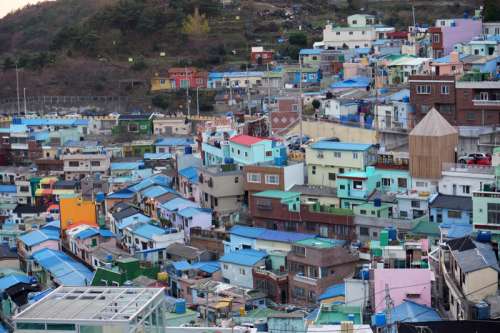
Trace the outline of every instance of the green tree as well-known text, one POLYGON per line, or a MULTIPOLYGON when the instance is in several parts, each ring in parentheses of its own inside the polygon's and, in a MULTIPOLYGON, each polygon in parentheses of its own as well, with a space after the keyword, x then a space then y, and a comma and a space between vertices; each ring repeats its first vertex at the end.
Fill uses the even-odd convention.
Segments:
POLYGON ((3 71, 6 71, 10 69, 15 68, 15 63, 10 57, 6 57, 3 62, 2 69, 3 67, 3 71))
POLYGON ((293 32, 295 33, 291 33, 289 37, 289 42, 292 46, 293 45, 301 47, 306 47, 307 45, 307 36, 305 33, 301 32, 293 32))
POLYGON ((191 37, 201 37, 207 34, 210 30, 208 22, 204 14, 200 14, 198 8, 195 8, 193 15, 188 15, 184 22, 182 32, 191 37))
POLYGON ((484 0, 484 6, 483 13, 484 21, 489 22, 493 22, 500 21, 500 1, 498 0, 484 0))
POLYGON ((138 57, 133 63, 130 68, 135 71, 141 71, 147 68, 148 67, 144 57, 140 56, 142 57, 138 57))
POLYGON ((145 34, 151 33, 156 31, 160 29, 164 26, 167 21, 166 15, 161 11, 156 8, 152 7, 147 7, 142 13, 138 21, 137 26, 137 30, 145 34))
POLYGON ((170 102, 168 97, 165 95, 156 95, 152 98, 152 102, 153 106, 157 107, 163 110, 166 110, 169 106, 170 102))

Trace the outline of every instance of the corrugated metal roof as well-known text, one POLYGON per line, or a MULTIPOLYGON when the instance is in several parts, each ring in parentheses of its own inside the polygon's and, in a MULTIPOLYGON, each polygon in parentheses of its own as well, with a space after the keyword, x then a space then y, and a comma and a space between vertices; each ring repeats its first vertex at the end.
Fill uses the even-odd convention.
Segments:
POLYGON ((365 88, 370 85, 371 80, 367 77, 357 76, 358 77, 353 77, 345 80, 333 83, 330 86, 330 88, 335 89, 359 88, 365 88))
POLYGON ((144 197, 151 198, 155 198, 159 196, 163 195, 167 193, 175 192, 175 191, 169 188, 163 186, 157 185, 156 185, 148 188, 142 192, 142 196, 144 197))
POLYGON ((173 199, 168 201, 162 204, 161 207, 162 207, 168 211, 176 211, 180 209, 182 209, 186 207, 198 207, 198 204, 192 201, 182 198, 175 198, 173 199))
POLYGON ((245 266, 253 266, 268 255, 265 251, 260 251, 248 249, 242 249, 244 250, 234 251, 224 255, 220 260, 220 262, 229 263, 245 266))
POLYGON ((26 275, 18 274, 11 274, 0 278, 0 291, 3 291, 17 284, 21 283, 28 284, 32 284, 32 278, 26 275))
POLYGON ((79 232, 75 235, 75 238, 80 239, 86 239, 95 236, 99 235, 99 231, 94 228, 88 228, 79 232))
POLYGON ((16 185, 6 185, 0 184, 0 193, 17 193, 17 190, 16 185))
POLYGON ((159 235, 163 235, 168 233, 169 232, 165 229, 148 223, 143 223, 145 224, 140 224, 135 227, 133 227, 133 233, 138 236, 151 240, 153 239, 153 236, 159 235))
POLYGON ((154 145, 157 146, 188 146, 194 144, 194 139, 190 138, 168 137, 170 138, 162 138, 155 141, 154 145))
POLYGON ((203 214, 211 214, 211 210, 210 209, 206 209, 195 207, 186 207, 188 208, 181 209, 178 213, 179 215, 184 217, 187 218, 194 217, 192 216, 203 214))
POLYGON ((275 230, 271 230, 263 228, 242 226, 237 225, 232 227, 230 231, 230 234, 248 238, 288 243, 293 243, 302 240, 311 238, 311 234, 306 234, 294 232, 281 231, 275 230))
POLYGON ((405 300, 404 302, 397 306, 392 310, 391 318, 392 322, 420 322, 437 321, 442 320, 437 311, 432 308, 426 306, 409 300, 405 300))
POLYGON ((319 301, 326 299, 339 296, 345 296, 345 283, 341 283, 335 284, 328 287, 323 294, 321 294, 318 298, 319 301))
POLYGON ((46 228, 38 230, 34 230, 23 235, 19 237, 19 240, 28 246, 33 246, 37 245, 46 241, 53 240, 58 241, 60 238, 59 231, 53 229, 46 228))
POLYGON ((264 191, 253 194, 253 196, 271 198, 284 200, 289 199, 291 199, 295 197, 300 197, 300 193, 299 192, 295 192, 275 190, 268 190, 264 191))
POLYGON ((183 169, 182 168, 179 172, 179 175, 186 178, 192 183, 198 183, 198 176, 199 172, 198 168, 194 167, 188 167, 183 169))
POLYGON ((373 146, 370 144, 353 143, 343 142, 337 142, 329 141, 323 140, 325 141, 319 141, 311 145, 312 150, 313 149, 331 150, 342 151, 365 151, 371 148, 373 146))
POLYGON ((88 285, 91 283, 93 276, 92 272, 82 264, 74 260, 63 252, 55 251, 51 249, 45 248, 33 254, 33 258, 44 270, 49 271, 57 283, 66 286, 83 286, 88 285))
POLYGON ((117 162, 111 163, 110 170, 131 170, 138 169, 143 166, 144 166, 144 163, 142 161, 139 161, 135 162, 117 162))
POLYGON ((118 226, 119 229, 122 229, 133 224, 143 222, 148 222, 152 219, 151 218, 141 213, 137 213, 137 214, 132 215, 122 219, 118 226))
POLYGON ((241 134, 239 135, 234 136, 228 140, 230 141, 230 142, 241 145, 247 146, 251 146, 264 140, 264 139, 252 136, 241 134))

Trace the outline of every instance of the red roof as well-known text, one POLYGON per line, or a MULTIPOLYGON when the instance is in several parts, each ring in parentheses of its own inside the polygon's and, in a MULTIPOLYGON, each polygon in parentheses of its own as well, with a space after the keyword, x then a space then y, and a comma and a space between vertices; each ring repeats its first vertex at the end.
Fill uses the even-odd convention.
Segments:
POLYGON ((231 138, 230 137, 230 141, 237 144, 246 146, 250 146, 252 145, 260 142, 264 140, 260 138, 242 134, 241 135, 237 135, 231 138))

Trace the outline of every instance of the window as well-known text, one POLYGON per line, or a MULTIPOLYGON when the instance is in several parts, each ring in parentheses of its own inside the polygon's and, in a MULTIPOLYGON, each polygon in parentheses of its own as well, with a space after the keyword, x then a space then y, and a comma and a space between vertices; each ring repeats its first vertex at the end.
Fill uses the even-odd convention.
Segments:
POLYGON ((301 256, 305 256, 305 247, 293 245, 292 248, 292 252, 296 255, 301 256))
POLYGON ((421 105, 420 107, 421 113, 425 114, 426 113, 430 110, 430 106, 428 105, 421 105))
POLYGON ((97 246, 97 239, 95 238, 93 238, 91 242, 91 246, 93 247, 97 246))
POLYGON ((228 270, 228 265, 227 264, 223 264, 223 268, 224 270, 228 270))
POLYGON ((160 84, 163 85, 165 84, 166 80, 164 79, 160 79, 160 84))
POLYGON ((316 166, 312 166, 311 171, 312 175, 315 175, 316 173, 316 166))
POLYGON ((362 210, 364 209, 360 210, 360 214, 362 215, 366 215, 367 211, 366 213, 366 210, 362 210))
POLYGON ((475 112, 467 112, 467 119, 468 121, 472 121, 475 120, 475 112))
POLYGON ((334 173, 329 173, 328 175, 328 179, 332 181, 336 180, 336 174, 334 173))
POLYGON ((218 199, 216 198, 214 198, 214 205, 217 206, 218 206, 218 199))
POLYGON ((304 288, 296 287, 294 287, 293 290, 293 294, 295 298, 305 298, 305 292, 304 288))
POLYGON ((406 211, 400 211, 399 216, 400 214, 400 217, 404 218, 408 217, 408 215, 406 211))
POLYGON ((407 188, 407 179, 405 178, 398 178, 398 187, 401 188, 407 188))
POLYGON ((261 174, 259 173, 248 173, 247 176, 247 182, 252 183, 261 183, 261 174))
POLYGON ((298 104, 293 104, 292 107, 292 111, 297 112, 298 112, 299 108, 298 104))
POLYGON ((315 292, 311 290, 310 292, 309 290, 309 301, 313 302, 317 301, 316 300, 315 292))
POLYGON ((245 157, 248 157, 248 152, 245 152, 245 157))
POLYGON ((461 212, 459 211, 452 210, 448 210, 448 218, 460 218, 461 216, 461 212))
POLYGON ((414 208, 420 208, 420 201, 414 200, 412 200, 411 203, 411 207, 414 208))
POLYGON ((441 94, 446 95, 450 94, 449 93, 449 87, 450 86, 445 85, 441 86, 441 94))
POLYGON ((349 31, 349 35, 353 35, 353 32, 351 31, 349 31))
POLYGON ((334 152, 334 157, 337 158, 341 158, 341 152, 334 152))
POLYGON ((340 34, 340 32, 336 32, 336 35, 339 36, 340 34))
POLYGON ((440 41, 440 34, 433 34, 432 39, 433 43, 439 43, 440 41))
POLYGON ((241 153, 241 152, 238 148, 237 153, 239 156, 241 153))
POLYGON ((100 161, 91 161, 91 166, 100 166, 100 161))
POLYGON ((240 268, 239 270, 241 275, 246 275, 246 270, 244 268, 240 268))
POLYGON ((338 187, 342 190, 345 190, 345 185, 341 185, 338 187))
POLYGON ((360 227, 359 231, 361 236, 369 236, 369 228, 367 227, 360 227))
POLYGON ((72 167, 79 167, 79 162, 77 161, 69 161, 69 166, 72 167))
POLYGON ((416 187, 427 187, 427 183, 425 182, 417 181, 416 183, 416 187))
POLYGON ((480 96, 479 94, 480 100, 486 101, 484 100, 488 100, 488 92, 480 92, 480 96))
POLYGON ((235 183, 239 183, 239 177, 235 177, 234 181, 235 183))
POLYGON ((322 159, 324 156, 323 151, 322 153, 321 151, 317 153, 317 157, 318 159, 322 159))
POLYGON ((16 325, 18 330, 39 330, 46 331, 45 324, 41 323, 17 323, 17 325, 16 325))
POLYGON ((138 132, 139 130, 139 128, 137 124, 133 123, 129 124, 128 125, 128 131, 131 132, 138 132))
POLYGON ((272 155, 272 151, 266 151, 266 157, 271 157, 272 155))
POLYGON ((358 159, 358 153, 357 152, 353 152, 352 155, 353 159, 358 159))
POLYGON ((431 94, 431 86, 429 85, 417 85, 416 88, 416 93, 419 94, 431 94))
POLYGON ((487 206, 488 212, 487 219, 487 223, 490 224, 500 224, 500 204, 498 203, 488 203, 487 206))
POLYGON ((265 182, 266 184, 277 185, 279 184, 279 176, 277 175, 265 175, 265 182))
POLYGON ((465 194, 469 194, 470 192, 470 186, 468 185, 463 185, 462 188, 462 192, 465 194))
POLYGON ((20 192, 29 192, 29 186, 20 186, 20 192))
POLYGON ((386 187, 391 185, 391 179, 389 178, 382 178, 382 186, 385 186, 386 187))
POLYGON ((363 188, 363 184, 362 181, 355 180, 354 182, 353 180, 353 188, 357 190, 361 190, 363 188))
POLYGON ((320 226, 320 235, 321 237, 325 237, 328 238, 328 227, 326 226, 320 226))

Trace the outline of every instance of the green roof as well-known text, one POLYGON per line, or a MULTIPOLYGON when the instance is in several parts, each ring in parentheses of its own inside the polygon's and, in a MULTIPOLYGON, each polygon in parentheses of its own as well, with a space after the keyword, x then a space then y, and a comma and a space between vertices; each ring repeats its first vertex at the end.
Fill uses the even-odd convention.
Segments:
POLYGON ((368 178, 368 176, 366 172, 362 171, 353 171, 349 172, 337 175, 340 177, 344 177, 361 178, 368 178))
POLYGON ((295 243, 300 245, 318 248, 331 248, 343 245, 345 241, 323 238, 308 238, 310 239, 306 239, 299 241, 295 243))
POLYGON ((333 310, 327 310, 323 307, 321 308, 315 321, 315 325, 322 324, 339 324, 343 321, 349 320, 349 315, 354 315, 354 324, 362 324, 361 308, 357 306, 333 305, 333 310))
POLYGON ((431 236, 438 237, 440 236, 440 230, 438 224, 431 222, 430 222, 426 219, 422 219, 412 228, 411 233, 415 234, 431 236))
POLYGON ((292 199, 296 197, 300 197, 300 192, 293 192, 289 191, 285 192, 286 191, 272 190, 267 190, 265 191, 259 192, 254 194, 254 196, 270 198, 285 200, 292 199))

